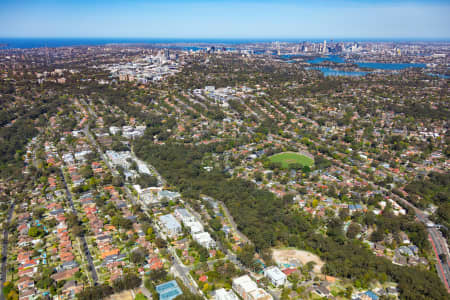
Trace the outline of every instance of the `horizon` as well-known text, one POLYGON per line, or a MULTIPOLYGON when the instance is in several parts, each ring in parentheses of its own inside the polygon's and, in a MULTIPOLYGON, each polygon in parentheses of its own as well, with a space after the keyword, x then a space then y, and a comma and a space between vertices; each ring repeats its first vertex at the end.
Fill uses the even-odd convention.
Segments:
POLYGON ((132 40, 165 41, 168 43, 182 41, 187 41, 191 42, 200 41, 237 41, 260 42, 320 42, 325 40, 332 42, 414 42, 450 42, 450 37, 388 37, 322 37, 259 37, 189 37, 142 37, 110 36, 106 37, 76 36, 48 36, 50 37, 42 36, 0 36, 0 42, 3 40, 23 39, 34 40, 111 40, 116 39, 127 40, 132 40))
POLYGON ((337 41, 346 40, 373 41, 388 41, 392 40, 419 41, 423 40, 450 41, 450 37, 398 37, 354 37, 350 36, 346 37, 273 37, 222 37, 169 37, 171 36, 163 37, 141 36, 97 36, 99 37, 91 36, 0 36, 0 39, 100 39, 136 39, 159 40, 227 40, 272 41, 285 41, 302 40, 306 41, 317 40, 337 41))
POLYGON ((321 43, 325 40, 332 43, 383 43, 406 44, 433 44, 450 43, 450 39, 420 38, 322 38, 226 38, 157 38, 135 37, 5 37, 0 37, 0 50, 13 49, 51 48, 68 47, 75 47, 94 46, 99 47, 111 45, 122 46, 126 45, 131 46, 138 46, 165 45, 169 47, 184 47, 188 46, 203 47, 213 45, 227 47, 234 47, 239 45, 254 44, 267 44, 275 42, 279 42, 289 44, 299 44, 304 42, 313 43, 321 43))

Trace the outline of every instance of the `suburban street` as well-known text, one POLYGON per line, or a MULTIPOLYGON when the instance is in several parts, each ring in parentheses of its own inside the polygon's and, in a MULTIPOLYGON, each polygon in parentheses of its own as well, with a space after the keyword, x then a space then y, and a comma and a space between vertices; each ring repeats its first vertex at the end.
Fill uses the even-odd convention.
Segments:
POLYGON ((448 259, 446 263, 441 261, 440 256, 445 254, 448 258, 448 252, 447 254, 448 247, 443 246, 442 242, 443 238, 440 233, 435 229, 429 227, 429 238, 436 256, 437 256, 437 261, 436 268, 439 276, 444 283, 448 291, 450 291, 450 271, 448 259))
MULTIPOLYGON (((96 285, 98 281, 98 277, 92 257, 90 252, 85 238, 84 233, 82 233, 82 234, 79 238, 80 241, 83 246, 83 252, 89 265, 89 268, 91 272, 92 279, 95 285, 96 285)), ((76 216, 78 212, 75 207, 73 202, 72 195, 68 187, 64 174, 64 173, 61 169, 62 177, 62 181, 64 182, 65 190, 66 188, 67 195, 72 211, 76 216)))
POLYGON ((168 244, 168 249, 170 253, 173 258, 171 262, 173 264, 171 268, 170 267, 170 271, 182 279, 183 283, 190 289, 192 293, 197 294, 198 294, 198 290, 197 289, 198 287, 195 281, 189 273, 189 272, 191 268, 185 266, 181 261, 177 255, 175 250, 169 245, 168 244))
POLYGON ((415 211, 417 219, 425 225, 429 234, 429 238, 433 248, 437 260, 436 267, 438 274, 448 291, 450 292, 450 280, 449 253, 448 246, 446 240, 442 235, 440 231, 434 227, 430 226, 426 226, 430 223, 425 213, 419 209, 409 202, 402 198, 397 196, 395 199, 410 207, 415 211), (442 262, 440 257, 441 255, 445 256, 447 262, 445 263, 442 262))

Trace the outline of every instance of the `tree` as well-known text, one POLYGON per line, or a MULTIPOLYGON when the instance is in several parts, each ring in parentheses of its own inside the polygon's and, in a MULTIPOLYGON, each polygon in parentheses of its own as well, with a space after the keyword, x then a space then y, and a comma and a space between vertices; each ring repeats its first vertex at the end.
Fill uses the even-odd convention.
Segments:
POLYGON ((121 217, 123 216, 118 215, 111 217, 111 224, 115 226, 116 227, 126 229, 131 229, 133 224, 131 220, 121 217))
POLYGON ((158 181, 157 178, 151 175, 147 174, 142 174, 137 178, 136 183, 138 184, 142 187, 151 187, 156 186, 158 185, 158 181))
POLYGON ((349 209, 347 208, 341 208, 339 211, 339 217, 340 217, 342 221, 344 221, 348 218, 349 214, 349 209))
POLYGON ((373 242, 379 242, 383 240, 384 238, 384 232, 380 229, 382 228, 376 228, 378 229, 371 233, 370 240, 373 242))
POLYGON ((91 178, 93 176, 93 172, 91 166, 87 165, 85 167, 81 168, 80 173, 84 178, 91 178))
POLYGON ((33 226, 34 227, 30 227, 28 233, 29 236, 32 237, 37 237, 39 234, 39 230, 38 228, 33 226))
POLYGON ((108 285, 104 284, 101 285, 89 287, 85 289, 81 292, 77 294, 77 298, 81 300, 87 300, 100 299, 105 298, 109 296, 114 292, 112 287, 108 285))
POLYGON ((73 226, 71 230, 72 230, 72 232, 75 236, 79 236, 78 237, 83 235, 84 231, 83 227, 79 225, 74 225, 76 226, 73 226))
POLYGON ((349 226, 347 230, 347 237, 351 239, 355 238, 359 233, 360 233, 361 229, 360 225, 357 223, 352 222, 349 226))
POLYGON ((259 182, 263 180, 263 176, 262 172, 258 172, 260 171, 256 172, 255 171, 254 177, 255 175, 255 180, 259 182))
POLYGON ((144 250, 139 248, 131 252, 130 257, 130 261, 135 264, 139 264, 139 265, 144 263, 146 259, 146 254, 144 250))
POLYGON ((14 286, 10 281, 6 281, 3 285, 2 290, 3 288, 3 293, 4 295, 8 295, 10 292, 14 291, 14 286))
POLYGON ((209 221, 209 224, 213 230, 218 231, 222 228, 222 225, 219 219, 215 218, 214 218, 209 221))
POLYGON ((153 234, 153 228, 150 226, 149 226, 146 231, 146 234, 150 236, 154 235, 153 234))
POLYGON ((167 273, 165 269, 160 269, 158 270, 152 270, 149 274, 149 279, 155 282, 159 282, 166 279, 167 273))
POLYGON ((197 251, 200 257, 200 261, 202 262, 206 262, 207 258, 209 257, 209 253, 207 248, 204 247, 197 242, 196 241, 192 241, 190 245, 195 251, 197 251))
POLYGON ((113 176, 112 183, 114 186, 119 187, 123 185, 123 181, 119 176, 115 176, 114 178, 113 176))
POLYGON ((159 237, 157 237, 155 241, 156 246, 159 248, 167 248, 167 242, 163 239, 159 237))
POLYGON ((6 299, 9 300, 18 300, 19 298, 19 296, 16 290, 12 290, 7 294, 6 299))
POLYGON ((51 277, 47 276, 43 276, 36 282, 36 286, 41 289, 48 289, 54 282, 54 281, 51 277))
POLYGON ((242 263, 244 265, 248 267, 251 267, 253 263, 255 252, 255 248, 254 246, 250 244, 247 244, 243 246, 241 250, 238 254, 237 257, 242 263))
POLYGON ((136 288, 140 286, 142 282, 141 278, 135 274, 125 274, 125 275, 113 281, 113 288, 115 292, 120 292, 124 290, 132 289, 136 288))

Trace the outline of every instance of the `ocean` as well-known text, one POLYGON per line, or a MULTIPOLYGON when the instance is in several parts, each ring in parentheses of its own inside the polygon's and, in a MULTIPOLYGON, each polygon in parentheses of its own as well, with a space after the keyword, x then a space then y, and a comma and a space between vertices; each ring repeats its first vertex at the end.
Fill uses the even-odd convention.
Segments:
MULTIPOLYGON (((111 44, 168 44, 183 43, 196 44, 200 43, 211 44, 226 44, 230 45, 237 44, 263 42, 272 42, 276 41, 283 42, 294 42, 298 43, 306 41, 311 42, 323 42, 325 38, 290 38, 288 39, 284 38, 250 39, 224 39, 188 38, 184 39, 178 38, 4 38, 0 37, 0 49, 17 48, 23 48, 21 49, 32 48, 47 47, 52 48, 56 47, 79 46, 89 45, 93 46, 111 44)), ((411 40, 405 39, 363 39, 359 38, 333 39, 327 38, 327 40, 332 40, 336 42, 366 42, 370 41, 375 42, 390 42, 394 41, 399 42, 406 42, 411 40)), ((439 40, 419 40, 416 41, 423 41, 436 42, 439 40)))
MULTIPOLYGON (((194 44, 222 44, 229 45, 246 43, 265 42, 271 42, 276 40, 274 39, 181 39, 159 38, 160 39, 152 38, 0 38, 0 49, 22 48, 20 49, 45 47, 52 48, 57 47, 80 46, 94 46, 112 44, 173 44, 177 43, 194 44)), ((277 41, 292 42, 299 42, 300 40, 289 39, 291 40, 279 40, 277 41)))

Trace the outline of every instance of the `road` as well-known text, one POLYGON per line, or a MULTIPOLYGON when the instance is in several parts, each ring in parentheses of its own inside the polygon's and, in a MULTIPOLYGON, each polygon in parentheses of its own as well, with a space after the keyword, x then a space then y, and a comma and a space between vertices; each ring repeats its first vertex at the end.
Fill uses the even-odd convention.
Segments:
MULTIPOLYGON (((96 272, 95 266, 85 238, 84 234, 82 232, 82 234, 79 238, 80 241, 83 246, 83 253, 85 256, 89 266, 89 268, 91 272, 91 276, 95 286, 96 285, 97 285, 98 280, 98 276, 96 272)), ((72 195, 68 187, 67 183, 65 179, 64 173, 61 168, 62 178, 62 180, 64 184, 67 194, 68 199, 73 213, 78 216, 78 213, 75 207, 73 202, 72 195)))
POLYGON ((429 231, 429 238, 436 256, 437 257, 437 261, 436 268, 439 276, 443 282, 446 287, 448 292, 450 292, 450 287, 449 289, 450 283, 449 278, 450 274, 450 270, 448 262, 442 262, 440 258, 440 255, 445 254, 447 249, 447 248, 442 245, 440 241, 442 237, 441 237, 439 232, 429 231))
POLYGON ((418 220, 427 226, 427 230, 429 234, 429 238, 433 248, 437 261, 436 267, 438 275, 445 286, 448 292, 450 293, 450 269, 449 264, 450 260, 448 247, 446 239, 442 235, 440 231, 433 227, 429 227, 426 225, 430 222, 428 219, 426 214, 422 211, 406 200, 394 194, 393 194, 395 199, 407 206, 413 209, 415 213, 418 220), (447 263, 443 263, 440 258, 441 255, 445 255, 447 263))
MULTIPOLYGON (((8 212, 7 220, 5 224, 3 224, 4 228, 3 237, 2 250, 1 271, 1 286, 2 288, 6 280, 7 274, 7 264, 8 242, 8 238, 9 232, 8 228, 13 214, 15 205, 15 201, 14 200, 8 212)), ((3 300, 5 299, 3 294, 3 290, 1 287, 0 292, 0 299, 3 300)))
POLYGON ((198 286, 194 279, 192 277, 189 272, 191 268, 188 267, 183 264, 176 253, 176 251, 169 244, 168 248, 170 253, 173 258, 171 262, 172 262, 171 272, 174 273, 180 277, 185 285, 186 286, 190 289, 192 293, 197 294, 199 293, 198 286))

